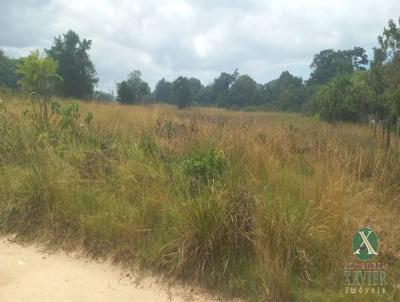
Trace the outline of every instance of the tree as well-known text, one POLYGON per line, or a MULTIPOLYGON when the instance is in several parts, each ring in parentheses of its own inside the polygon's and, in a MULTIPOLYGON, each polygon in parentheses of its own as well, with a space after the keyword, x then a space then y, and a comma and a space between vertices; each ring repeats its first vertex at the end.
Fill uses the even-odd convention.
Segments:
POLYGON ((367 120, 370 113, 374 111, 378 104, 376 94, 372 87, 370 86, 369 81, 369 71, 357 71, 351 75, 350 81, 351 81, 350 93, 350 97, 353 102, 357 104, 359 115, 359 120, 367 120))
POLYGON ((283 72, 278 80, 278 87, 280 92, 278 97, 277 108, 284 111, 300 111, 301 107, 305 100, 305 89, 302 78, 293 76, 287 71, 283 72))
POLYGON ((204 106, 208 106, 214 103, 215 100, 213 94, 213 89, 212 85, 207 85, 201 89, 198 95, 198 100, 197 100, 199 104, 204 106))
POLYGON ((52 93, 55 86, 58 82, 62 82, 62 78, 57 74, 57 62, 50 57, 40 57, 38 50, 32 52, 29 56, 20 59, 20 61, 16 67, 16 72, 22 77, 18 82, 24 90, 30 93, 34 92, 46 97, 52 93))
POLYGON ((388 27, 385 27, 382 35, 378 37, 378 41, 382 50, 383 50, 388 58, 392 59, 399 56, 400 54, 400 17, 399 20, 399 28, 396 24, 391 18, 388 23, 388 27))
POLYGON ((158 81, 155 87, 154 94, 154 98, 158 101, 167 102, 171 102, 172 96, 172 83, 167 81, 163 78, 159 81, 158 81))
POLYGON ((362 47, 355 47, 351 50, 347 50, 343 51, 342 52, 347 59, 352 61, 353 72, 356 71, 364 71, 367 69, 368 61, 369 63, 368 57, 365 51, 362 47))
POLYGON ((97 89, 94 93, 93 97, 95 100, 102 101, 115 101, 114 94, 112 91, 111 93, 98 90, 97 89))
POLYGON ((94 91, 94 87, 98 80, 94 66, 89 57, 88 52, 91 46, 91 41, 86 39, 80 40, 79 36, 74 31, 70 30, 65 34, 54 38, 54 44, 51 49, 47 49, 45 50, 47 54, 58 62, 58 66, 57 73, 65 80, 57 86, 57 91, 59 95, 66 97, 83 98, 87 98, 92 96, 94 91))
POLYGON ((305 89, 302 78, 294 76, 287 71, 281 73, 279 78, 271 81, 262 86, 258 102, 270 108, 278 110, 291 111, 299 111, 301 108, 305 100, 305 89))
POLYGON ((381 63, 386 63, 383 67, 383 85, 386 89, 385 94, 385 99, 388 111, 389 118, 394 119, 400 117, 400 101, 399 97, 400 85, 400 17, 399 20, 399 27, 393 20, 389 20, 387 28, 384 28, 383 34, 377 38, 380 45, 380 49, 382 54, 381 63))
POLYGON ((239 75, 238 70, 236 69, 233 74, 225 73, 227 72, 222 72, 219 77, 214 80, 213 86, 214 90, 218 93, 225 91, 230 88, 230 87, 237 78, 239 75))
POLYGON ((384 80, 388 87, 384 94, 388 109, 388 113, 390 117, 394 120, 400 117, 400 55, 398 55, 385 65, 384 74, 384 80))
POLYGON ((373 89, 368 85, 367 80, 368 73, 363 72, 359 72, 352 75, 346 75, 334 78, 326 84, 321 86, 317 91, 314 97, 315 107, 316 111, 322 119, 329 121, 346 121, 357 122, 362 120, 369 113, 375 99, 375 95, 373 89))
POLYGON ((240 106, 238 107, 253 105, 255 97, 257 88, 257 84, 250 76, 246 75, 240 75, 233 84, 229 90, 227 98, 223 99, 224 102, 218 105, 240 106))
POLYGON ((150 94, 150 89, 148 83, 142 80, 141 77, 142 75, 140 71, 136 70, 128 75, 128 79, 117 84, 117 99, 120 103, 131 104, 137 103, 143 101, 144 97, 150 94))
POLYGON ((10 88, 17 88, 17 82, 18 78, 17 77, 16 70, 17 60, 15 59, 8 58, 8 57, 4 55, 4 52, 0 50, 0 86, 2 85, 6 86, 10 88))
POLYGON ((210 97, 212 103, 217 104, 215 103, 222 105, 226 103, 227 102, 226 100, 229 88, 231 87, 236 80, 239 75, 237 68, 232 75, 223 71, 220 75, 220 76, 215 79, 212 85, 212 89, 210 97))
POLYGON ((378 48, 373 48, 373 60, 371 61, 370 68, 370 83, 372 87, 373 87, 377 94, 381 94, 384 92, 385 86, 383 73, 383 69, 384 63, 386 59, 386 55, 384 51, 382 49, 378 48))
POLYGON ((192 77, 188 79, 188 80, 191 92, 194 101, 197 102, 199 101, 200 94, 202 89, 204 88, 200 80, 196 78, 192 77))
POLYGON ((378 36, 378 40, 380 47, 374 49, 374 59, 371 65, 371 72, 370 81, 377 95, 379 102, 375 109, 379 117, 384 120, 384 132, 386 132, 386 147, 390 146, 391 137, 390 135, 392 124, 397 120, 398 125, 397 130, 398 139, 400 139, 400 18, 398 26, 393 20, 389 20, 387 28, 385 27, 382 35, 378 36))
POLYGON ((185 77, 179 76, 172 84, 172 94, 174 102, 178 105, 179 108, 183 108, 188 106, 192 103, 193 99, 193 96, 190 88, 190 84, 189 80, 185 77))
POLYGON ((331 49, 324 50, 314 56, 314 58, 310 66, 311 68, 311 73, 310 78, 307 83, 309 85, 323 85, 336 76, 346 75, 358 70, 365 70, 365 67, 368 63, 368 58, 363 48, 359 47, 354 47, 353 49, 341 51, 342 50, 335 51, 331 49))

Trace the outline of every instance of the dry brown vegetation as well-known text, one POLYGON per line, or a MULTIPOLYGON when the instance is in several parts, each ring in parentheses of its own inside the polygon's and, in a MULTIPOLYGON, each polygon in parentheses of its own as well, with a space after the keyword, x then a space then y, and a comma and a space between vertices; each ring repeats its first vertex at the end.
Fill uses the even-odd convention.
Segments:
MULTIPOLYGON (((352 261, 351 246, 352 236, 358 227, 368 226, 375 230, 381 242, 380 260, 389 264, 390 287, 398 281, 400 225, 398 218, 400 199, 400 155, 395 149, 385 150, 380 140, 369 127, 349 124, 329 124, 296 114, 253 112, 237 112, 208 108, 193 108, 182 110, 167 106, 125 106, 114 104, 80 103, 80 116, 69 119, 60 114, 41 115, 38 106, 33 107, 19 100, 10 100, 3 103, 0 119, 0 226, 3 232, 14 232, 29 238, 43 239, 66 246, 80 243, 94 256, 112 256, 121 261, 138 264, 148 269, 161 271, 166 275, 197 283, 228 296, 234 295, 256 300, 289 301, 348 301, 342 286, 342 273, 345 260, 352 261), (86 112, 93 112, 93 121, 85 122, 86 112)), ((387 301, 395 301, 397 292, 392 287, 387 301)))

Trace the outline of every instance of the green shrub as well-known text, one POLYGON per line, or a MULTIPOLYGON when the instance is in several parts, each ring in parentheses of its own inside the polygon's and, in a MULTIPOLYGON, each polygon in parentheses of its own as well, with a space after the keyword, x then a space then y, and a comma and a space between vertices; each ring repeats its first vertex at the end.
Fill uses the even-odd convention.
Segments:
POLYGON ((158 151, 158 147, 155 138, 154 134, 151 132, 144 132, 140 137, 138 145, 139 147, 143 152, 146 156, 154 156, 158 151))
POLYGON ((210 149, 208 150, 202 150, 198 151, 191 157, 183 161, 182 164, 184 174, 191 180, 199 181, 202 184, 212 183, 220 179, 224 174, 227 170, 227 159, 223 151, 217 151, 214 149, 210 149))

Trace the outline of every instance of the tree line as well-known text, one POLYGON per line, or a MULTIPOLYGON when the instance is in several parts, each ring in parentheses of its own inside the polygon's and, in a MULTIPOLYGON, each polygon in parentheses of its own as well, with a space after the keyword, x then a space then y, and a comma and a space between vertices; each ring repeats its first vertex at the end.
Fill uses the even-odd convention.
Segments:
MULTIPOLYGON (((272 110, 302 112, 314 114, 327 121, 341 121, 358 122, 371 119, 384 121, 387 131, 399 120, 400 112, 400 18, 398 25, 391 19, 378 38, 378 46, 373 49, 373 58, 369 60, 365 50, 361 47, 345 50, 324 49, 315 55, 310 65, 311 72, 309 79, 305 80, 284 70, 277 79, 264 84, 259 84, 247 74, 240 74, 237 69, 231 73, 223 72, 208 85, 203 85, 199 79, 180 76, 171 82, 163 78, 157 82, 154 91, 151 91, 149 84, 143 80, 141 72, 137 70, 130 73, 126 79, 116 84, 117 101, 124 104, 151 103, 156 102, 174 104, 181 108, 192 105, 225 107, 230 108, 248 108, 272 110)), ((90 99, 115 100, 114 96, 104 92, 94 90, 98 81, 94 65, 88 55, 92 41, 81 38, 71 30, 61 36, 55 37, 52 47, 44 50, 44 55, 40 56, 37 50, 28 56, 18 59, 9 58, 0 50, 0 85, 15 89, 20 89, 45 95, 55 94, 64 97, 70 97, 82 99, 90 99)))

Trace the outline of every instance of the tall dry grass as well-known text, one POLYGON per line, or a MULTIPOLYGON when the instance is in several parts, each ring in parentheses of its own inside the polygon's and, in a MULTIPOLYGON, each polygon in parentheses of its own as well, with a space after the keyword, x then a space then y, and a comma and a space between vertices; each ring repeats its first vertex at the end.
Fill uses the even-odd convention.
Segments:
MULTIPOLYGON (((341 285, 341 272, 345 261, 351 259, 351 239, 357 227, 368 225, 379 230, 380 239, 386 243, 381 260, 398 264, 398 246, 389 230, 400 227, 395 217, 398 213, 400 185, 400 163, 398 151, 385 151, 370 129, 362 126, 343 124, 331 125, 295 114, 234 112, 210 108, 193 108, 181 110, 168 106, 126 106, 114 104, 80 103, 80 116, 67 121, 59 114, 51 114, 44 119, 37 115, 38 109, 18 100, 3 102, 0 116, 0 227, 2 231, 16 233, 25 238, 43 240, 67 247, 82 244, 90 254, 97 256, 113 256, 117 260, 141 265, 145 268, 161 272, 165 275, 196 283, 228 296, 239 296, 246 299, 280 301, 346 301, 341 285), (87 112, 93 113, 94 120, 86 123, 87 112)), ((388 301, 394 301, 394 296, 388 296, 388 301)))

